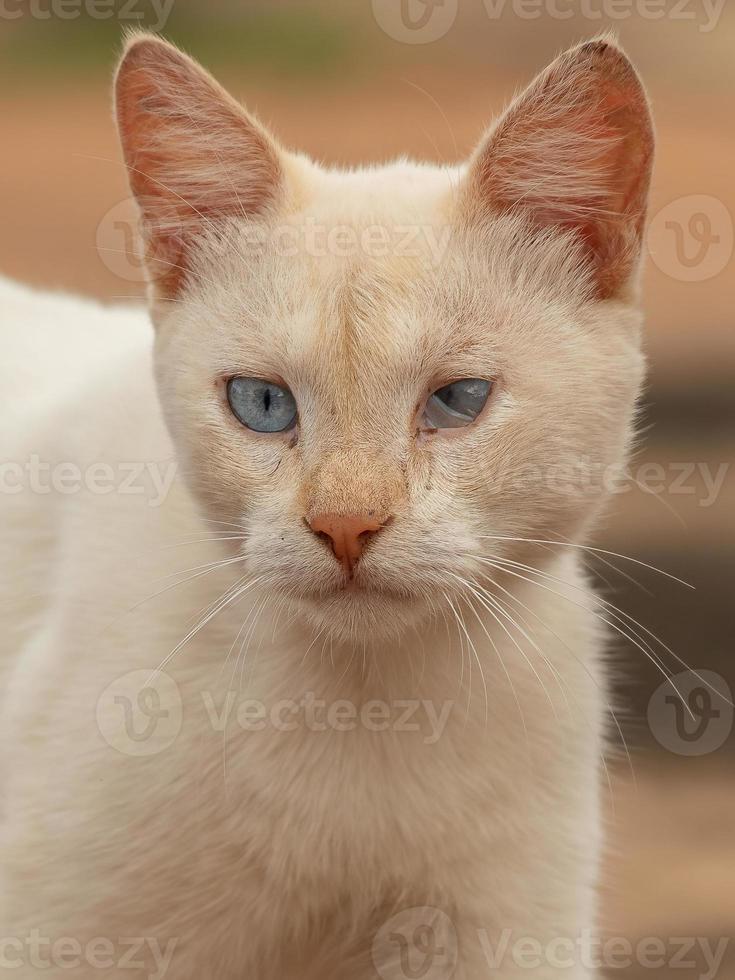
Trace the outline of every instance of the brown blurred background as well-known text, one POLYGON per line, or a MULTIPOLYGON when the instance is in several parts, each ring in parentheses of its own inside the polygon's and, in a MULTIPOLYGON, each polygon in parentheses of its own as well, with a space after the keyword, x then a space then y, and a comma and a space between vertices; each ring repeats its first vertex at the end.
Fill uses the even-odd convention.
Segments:
MULTIPOLYGON (((613 793, 605 792, 612 846, 602 893, 608 933, 635 942, 646 937, 661 938, 668 949, 665 966, 624 966, 626 974, 713 978, 699 945, 674 964, 675 937, 729 938, 735 934, 735 741, 732 718, 735 551, 735 338, 733 237, 735 140, 733 117, 735 9, 721 0, 320 0, 211 3, 175 0, 0 0, 0 216, 0 272, 43 287, 60 287, 118 301, 140 296, 142 275, 131 253, 132 215, 110 114, 110 73, 124 28, 153 27, 191 52, 274 128, 284 142, 327 162, 350 164, 407 154, 435 160, 457 160, 468 153, 492 117, 561 47, 613 28, 642 72, 653 101, 659 141, 645 282, 651 376, 642 414, 645 434, 633 464, 633 482, 614 500, 610 521, 596 544, 691 582, 693 590, 633 562, 609 559, 638 584, 606 565, 607 554, 590 561, 607 596, 672 648, 656 648, 695 718, 685 717, 645 652, 620 638, 611 651, 621 722, 633 761, 614 764, 613 793)), ((717 976, 735 978, 735 941, 731 942, 717 976)))

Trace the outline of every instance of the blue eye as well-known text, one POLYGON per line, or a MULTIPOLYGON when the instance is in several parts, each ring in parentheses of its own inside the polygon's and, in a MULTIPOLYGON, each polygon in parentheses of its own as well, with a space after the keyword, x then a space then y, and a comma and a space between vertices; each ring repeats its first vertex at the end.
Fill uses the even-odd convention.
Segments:
POLYGON ((475 378, 456 381, 437 390, 430 397, 425 408, 424 423, 426 428, 435 429, 456 428, 466 426, 476 419, 484 407, 492 387, 492 382, 475 378))
POLYGON ((284 431, 292 428, 296 421, 297 409, 293 394, 287 389, 270 382, 255 378, 235 377, 227 383, 227 398, 234 415, 244 425, 254 431, 270 433, 284 431))

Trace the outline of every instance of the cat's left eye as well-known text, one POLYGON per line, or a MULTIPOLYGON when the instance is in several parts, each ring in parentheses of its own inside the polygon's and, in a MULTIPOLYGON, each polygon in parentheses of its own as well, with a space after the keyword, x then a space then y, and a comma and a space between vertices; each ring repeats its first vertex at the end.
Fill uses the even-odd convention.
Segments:
POLYGON ((295 398, 288 388, 258 378, 232 377, 227 384, 227 396, 230 407, 236 418, 246 427, 256 432, 273 433, 285 431, 292 428, 296 422, 297 410, 295 398))
POLYGON ((487 402, 493 383, 484 379, 471 378, 457 381, 437 389, 428 399, 423 415, 423 427, 429 429, 438 429, 457 428, 467 426, 477 418, 487 402))

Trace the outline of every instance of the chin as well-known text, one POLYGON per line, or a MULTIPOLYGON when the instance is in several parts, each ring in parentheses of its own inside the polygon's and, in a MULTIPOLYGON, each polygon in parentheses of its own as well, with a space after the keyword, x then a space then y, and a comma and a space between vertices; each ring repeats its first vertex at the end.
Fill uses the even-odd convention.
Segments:
POLYGON ((297 602, 310 625, 325 636, 339 642, 363 646, 382 646, 391 641, 396 640, 408 630, 414 629, 430 616, 430 606, 426 599, 406 591, 401 592, 351 585, 330 592, 301 596, 297 602))

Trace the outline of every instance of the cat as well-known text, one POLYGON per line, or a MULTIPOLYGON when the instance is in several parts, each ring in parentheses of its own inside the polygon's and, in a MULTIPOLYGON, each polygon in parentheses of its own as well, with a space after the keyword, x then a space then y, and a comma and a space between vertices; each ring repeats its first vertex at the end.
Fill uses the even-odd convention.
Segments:
POLYGON ((3 495, 0 574, 3 592, 1 953, 17 978, 127 976, 205 980, 397 980, 526 976, 523 943, 538 943, 535 977, 585 977, 592 971, 578 944, 595 925, 601 790, 608 720, 604 611, 588 582, 579 554, 606 502, 603 485, 567 473, 621 465, 629 447, 643 374, 638 273, 654 145, 648 100, 633 67, 612 38, 600 37, 564 52, 513 102, 461 167, 399 162, 347 171, 326 168, 284 148, 193 60, 156 35, 137 34, 128 39, 114 86, 122 151, 144 229, 152 330, 146 313, 2 285, 3 495))

